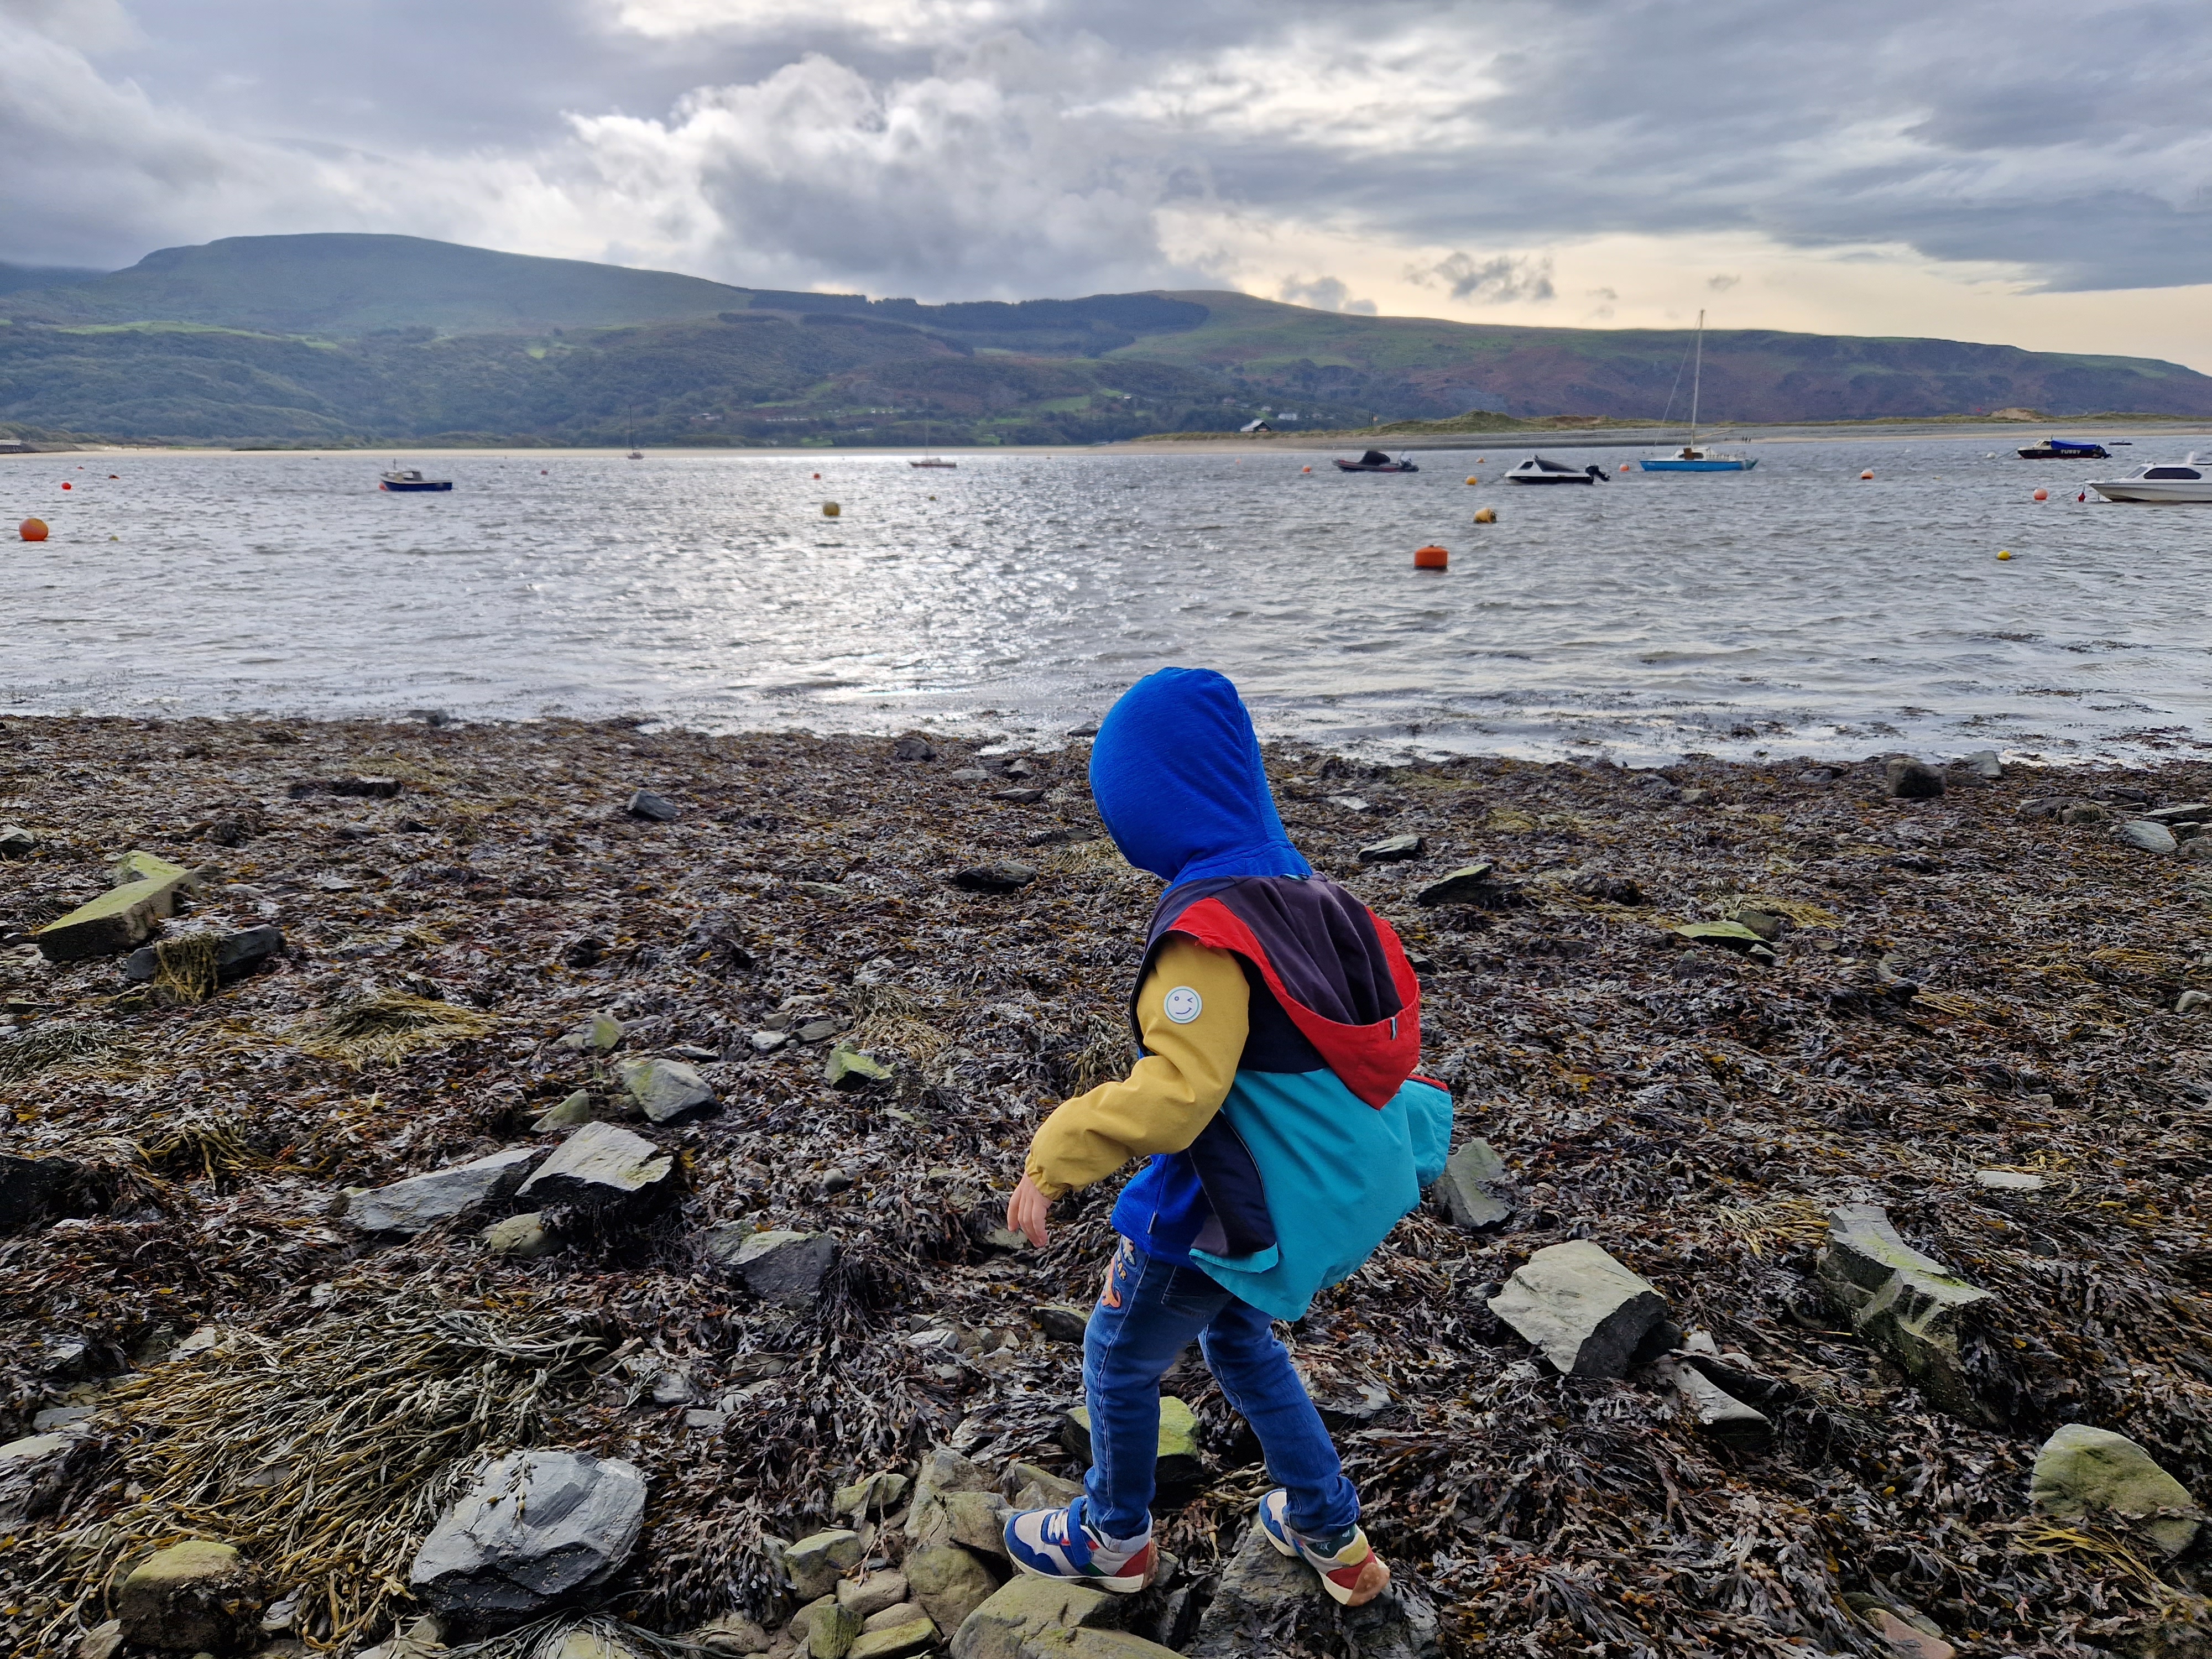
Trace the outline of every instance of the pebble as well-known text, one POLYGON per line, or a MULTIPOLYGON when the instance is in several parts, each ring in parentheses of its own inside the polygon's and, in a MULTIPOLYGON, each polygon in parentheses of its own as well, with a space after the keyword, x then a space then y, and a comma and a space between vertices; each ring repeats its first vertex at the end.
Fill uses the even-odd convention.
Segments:
POLYGON ((2117 833, 2121 841, 2142 850, 2160 854, 2171 854, 2179 850, 2179 841, 2172 830, 2161 823, 2137 818, 2123 823, 2117 833))
POLYGON ((486 1249, 494 1254, 517 1259, 531 1259, 550 1254, 559 1249, 559 1241, 544 1227, 543 1213, 532 1212, 508 1218, 484 1229, 479 1236, 486 1249))
POLYGON ((32 831, 19 824, 0 824, 0 859, 15 859, 27 856, 37 848, 38 839, 32 831))
POLYGON ((1327 803, 1345 811, 1356 813, 1368 813, 1374 810, 1371 803, 1364 798, 1356 795, 1344 794, 1327 797, 1327 803))
POLYGON ((1016 892, 1036 879, 1037 872, 1034 867, 1014 860, 998 860, 958 870, 951 878, 952 884, 969 891, 995 895, 1004 895, 1016 892))
POLYGON ((127 1644, 159 1649, 232 1650, 244 1646, 258 1631, 261 1612, 268 1600, 258 1575, 236 1547, 212 1540, 195 1540, 168 1546, 137 1567, 123 1583, 114 1602, 124 1640, 127 1644))
POLYGON ((1390 836, 1359 848, 1357 859, 1363 864, 1389 863, 1418 859, 1425 855, 1426 850, 1425 838, 1417 834, 1403 834, 1390 836))
POLYGON ((924 762, 935 760, 938 757, 938 750, 933 744, 922 737, 909 735, 896 739, 891 751, 895 759, 908 762, 924 762))
POLYGON ((2200 990, 2190 989, 2181 993, 2176 1002, 2175 1012, 2185 1015, 2212 1003, 2212 994, 2200 990))
POLYGON ((842 1044, 831 1048, 824 1066, 823 1079, 831 1087, 842 1091, 853 1091, 891 1079, 893 1069, 866 1054, 842 1044))
POLYGON ((2000 754, 1992 749, 1972 752, 1965 757, 1965 764, 1972 775, 1982 781, 2000 781, 2006 775, 2000 754))
POLYGON ((2123 1435, 2078 1423, 2066 1424, 2055 1431, 2039 1450, 2031 1478, 2030 1500, 2037 1510, 2069 1519, 2104 1513, 2130 1519, 2162 1555, 2177 1555, 2196 1540, 2202 1513, 2187 1488, 2158 1464, 2142 1445, 2123 1435))
POLYGON ((1455 1225, 1473 1231, 1502 1225, 1513 1213, 1513 1206, 1498 1196, 1496 1189, 1508 1183, 1504 1163, 1485 1139, 1469 1139, 1447 1160, 1443 1172, 1432 1189, 1443 1202, 1455 1225))

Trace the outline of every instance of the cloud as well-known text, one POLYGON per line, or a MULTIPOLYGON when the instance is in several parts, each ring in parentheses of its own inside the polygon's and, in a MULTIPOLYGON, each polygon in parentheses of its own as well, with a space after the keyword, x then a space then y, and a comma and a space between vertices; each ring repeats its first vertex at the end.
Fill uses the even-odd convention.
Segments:
POLYGON ((1706 283, 1708 289, 1717 293, 1724 293, 1738 285, 1741 280, 1740 275, 1717 274, 1708 278, 1706 283))
POLYGON ((1554 297, 1552 257, 1499 254, 1483 260, 1463 252, 1454 252, 1431 266, 1408 270, 1408 278, 1419 283, 1441 283, 1455 299, 1487 304, 1549 301, 1554 297))
POLYGON ((1327 276, 1309 281, 1286 277, 1279 286, 1278 297, 1287 302, 1327 311, 1365 315, 1377 315, 1377 307, 1372 300, 1350 298, 1348 286, 1337 277, 1327 276))

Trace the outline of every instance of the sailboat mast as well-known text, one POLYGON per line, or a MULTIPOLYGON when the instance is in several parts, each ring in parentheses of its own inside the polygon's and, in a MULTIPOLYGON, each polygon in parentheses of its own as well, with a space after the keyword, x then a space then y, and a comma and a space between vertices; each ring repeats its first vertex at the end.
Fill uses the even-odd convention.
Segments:
POLYGON ((1693 386, 1690 441, 1690 447, 1694 449, 1698 427, 1702 362, 1702 335, 1705 313, 1701 309, 1698 314, 1695 339, 1695 356, 1693 371, 1693 386))

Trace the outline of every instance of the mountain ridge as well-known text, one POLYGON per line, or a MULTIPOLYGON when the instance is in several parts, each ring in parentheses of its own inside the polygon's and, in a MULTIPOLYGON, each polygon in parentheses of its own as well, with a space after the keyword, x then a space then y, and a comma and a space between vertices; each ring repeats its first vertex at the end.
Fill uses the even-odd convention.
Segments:
MULTIPOLYGON (((1643 420, 1683 413, 1686 330, 1592 330, 1332 313, 1224 290, 1163 290, 1075 298, 948 302, 745 288, 674 273, 501 252, 419 238, 333 233, 231 240, 158 251, 125 270, 9 289, 0 274, 0 422, 147 439, 611 441, 634 422, 641 439, 662 444, 913 442, 928 421, 939 442, 1079 442, 1177 430, 1228 430, 1263 414, 1297 430, 1492 412, 1524 418, 1566 414, 1643 420)), ((1711 329, 1705 337, 1705 410, 1738 422, 1927 418, 2013 406, 2212 417, 2212 378, 2166 361, 1925 338, 1711 329)))

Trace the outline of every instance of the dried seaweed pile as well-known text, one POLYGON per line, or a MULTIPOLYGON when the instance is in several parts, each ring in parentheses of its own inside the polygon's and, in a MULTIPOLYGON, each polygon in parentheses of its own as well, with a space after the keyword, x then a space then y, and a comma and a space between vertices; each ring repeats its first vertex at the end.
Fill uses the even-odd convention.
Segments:
MULTIPOLYGON (((0 933, 29 929, 98 890, 106 861, 136 846, 212 871, 195 904, 202 921, 282 925, 289 955, 202 1000, 148 997, 106 961, 53 968, 0 947, 2 1151, 84 1170, 64 1220, 0 1242, 0 1435, 82 1405, 95 1449, 66 1506, 0 1555, 0 1638, 25 1656, 66 1651, 48 1625, 147 1544, 207 1528, 325 1595, 303 1634, 348 1654, 387 1626, 404 1563, 462 1453, 527 1443, 625 1455, 652 1480, 647 1528, 613 1610, 668 1632, 774 1594, 762 1540, 820 1525, 833 1488, 933 1443, 1068 1467, 1055 1435, 1078 1388, 1075 1350, 1046 1340, 1033 1310, 1089 1297, 1107 1244, 1107 1192, 1066 1206, 1042 1254, 993 1237, 1031 1125, 1059 1099, 1127 1063, 1120 1007, 1154 890, 1094 838, 1078 744, 1056 753, 895 759, 888 740, 700 736, 613 723, 500 727, 17 720, 0 725, 0 817, 37 831, 40 851, 0 868, 0 933), (639 1226, 556 1218, 562 1249, 529 1261, 485 1254, 470 1224, 378 1243, 331 1214, 336 1196, 533 1139, 532 1115, 580 1091, 603 1113, 618 1103, 607 1063, 559 1040, 597 1012, 623 1022, 623 1054, 685 1054, 717 1089, 720 1114, 643 1133, 684 1154, 684 1201, 639 1226), (821 1306, 801 1315, 754 1302, 701 1246, 723 1224, 828 1230, 842 1253, 821 1306), (820 1023, 896 1068, 893 1083, 843 1094, 823 1083, 823 1042, 752 1041, 820 1023), (1038 872, 1011 895, 960 891, 949 874, 995 859, 1038 872), (638 787, 681 806, 673 823, 623 816, 638 787), (398 781, 388 799, 325 787, 364 775, 398 781), (279 1470, 287 1515, 255 1514, 279 1470)), ((1270 755, 1294 837, 1399 927, 1424 966, 1425 1062, 1510 1166, 1514 1219, 1479 1235, 1425 1211, 1290 1332, 1396 1567, 1437 1596, 1454 1651, 1769 1655, 1888 1651, 1842 1598, 1859 1591, 1914 1603, 1966 1654, 2190 1651, 2194 1566, 2160 1563, 2126 1533, 2033 1515, 2025 1496, 2035 1446, 2064 1420, 2118 1429, 2212 1498, 2212 1246, 2200 1197, 2212 1104, 2212 1015, 2174 1012, 2183 992, 2212 986, 2212 878, 2021 805, 2052 793, 2152 805, 2212 791, 2204 766, 2010 778, 1919 802, 1883 799, 1879 769, 1685 762, 1662 773, 1484 760, 1386 769, 1292 749, 1270 755), (1778 1443, 1756 1455, 1706 1440, 1650 1382, 1561 1380, 1486 1304, 1535 1248, 1594 1238, 1664 1291, 1678 1320, 1749 1358, 1778 1443), (1994 1294, 1967 1352, 1976 1412, 1938 1412, 1822 1299, 1811 1271, 1835 1203, 1880 1203, 1911 1243, 1994 1294), (1686 942, 1671 929, 1753 907, 1783 921, 1766 961, 1686 942), (1422 909, 1420 886, 1476 859, 1496 865, 1483 902, 1422 909), (1397 832, 1426 838, 1420 860, 1362 866, 1358 847, 1397 832), (1981 1186, 1988 1170, 2036 1172, 2039 1191, 1981 1186)), ((1207 1433, 1211 1482, 1171 1519, 1168 1543, 1200 1568, 1233 1546, 1265 1481, 1249 1440, 1194 1360, 1170 1378, 1207 1433)))

